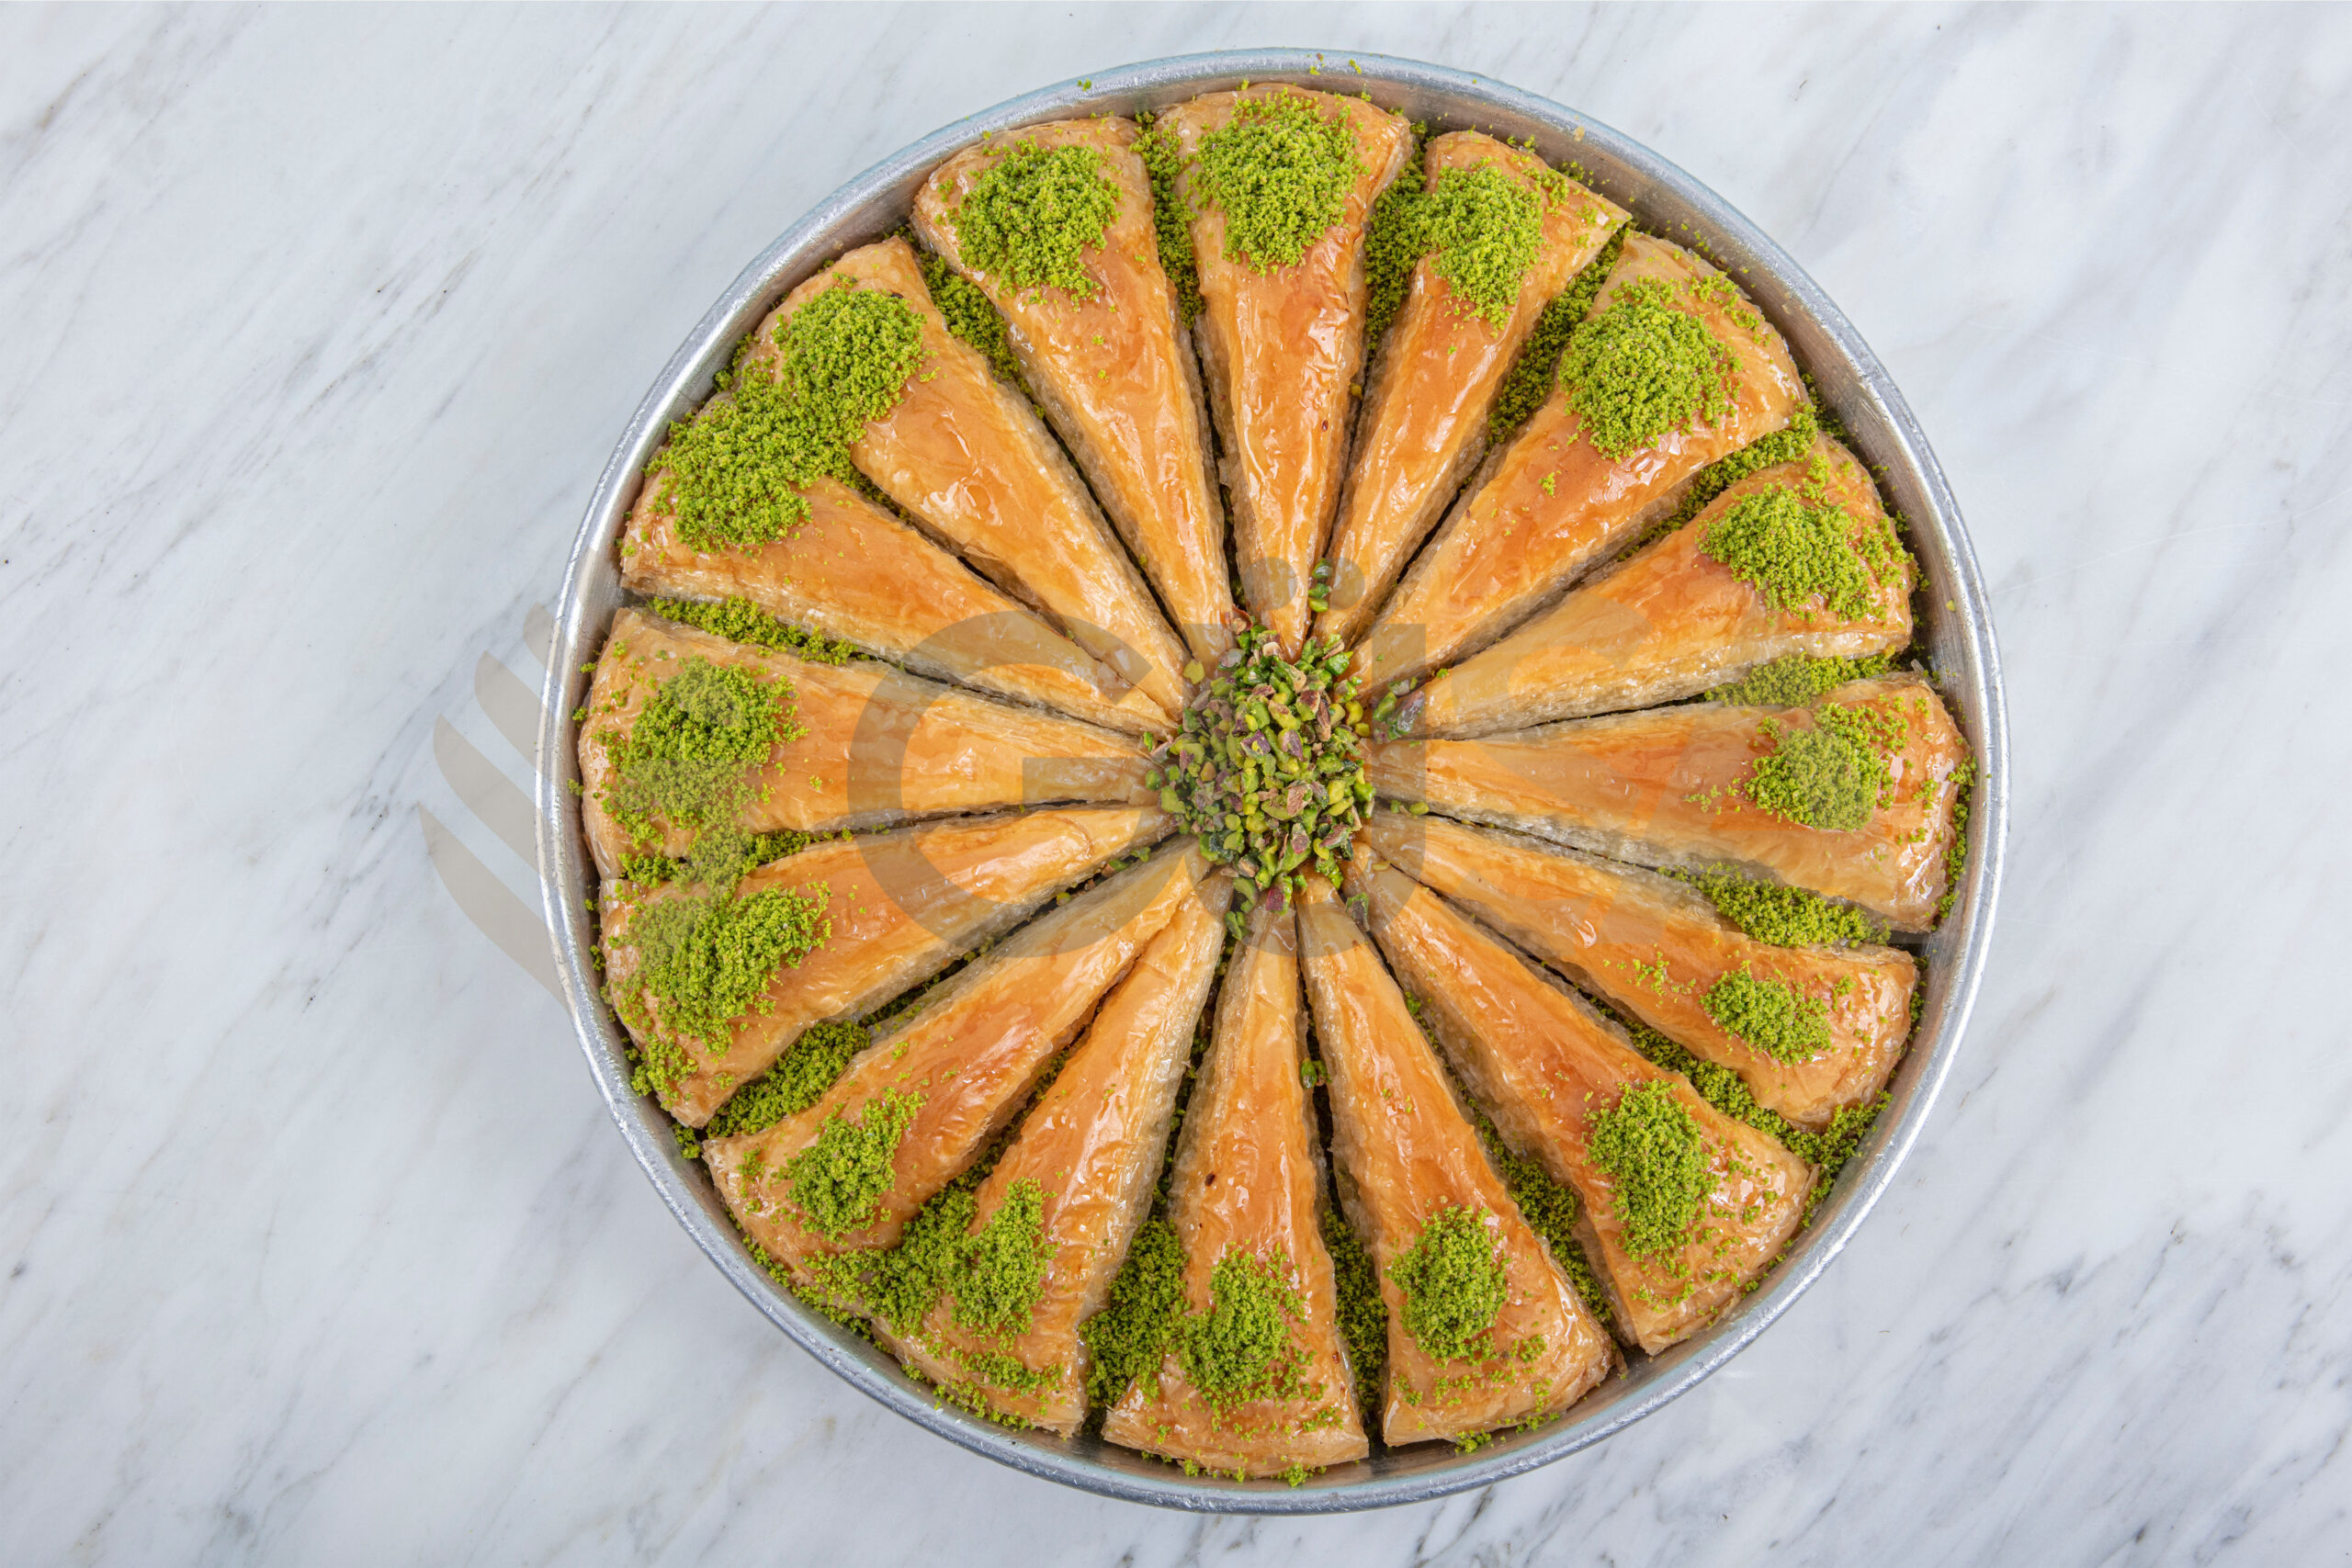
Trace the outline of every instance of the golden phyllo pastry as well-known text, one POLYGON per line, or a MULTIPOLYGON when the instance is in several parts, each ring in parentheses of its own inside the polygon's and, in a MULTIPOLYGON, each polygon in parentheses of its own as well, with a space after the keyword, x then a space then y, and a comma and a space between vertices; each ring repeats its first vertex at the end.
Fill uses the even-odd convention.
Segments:
POLYGON ((1609 1340, 1528 1224, 1493 1168, 1404 996, 1327 883, 1311 882, 1297 918, 1320 1061, 1329 1077, 1336 1182, 1346 1213, 1368 1245, 1388 1314, 1386 1399, 1381 1431, 1390 1444, 1459 1438, 1515 1422, 1533 1423, 1575 1403, 1611 1370, 1616 1359, 1609 1340))
POLYGON ((1493 937, 1402 874, 1366 855, 1351 869, 1350 890, 1365 899, 1373 931, 1404 984, 1417 992, 1445 1054, 1510 1145, 1574 1189, 1580 1202, 1577 1227, 1597 1257, 1621 1333, 1654 1353, 1696 1331, 1741 1297, 1745 1285, 1771 1262, 1801 1222, 1813 1168, 1772 1138, 1722 1115, 1681 1077, 1646 1061, 1613 1027, 1493 937))
POLYGON ((1394 180, 1412 150, 1408 122, 1363 100, 1276 85, 1205 95, 1166 112, 1152 130, 1181 171, 1174 192, 1188 217, 1202 308, 1195 332, 1222 447, 1222 478, 1230 500, 1243 605, 1295 653, 1307 633, 1315 570, 1327 543, 1340 494, 1364 352, 1364 229, 1375 197, 1394 180))
POLYGON ((1232 597, 1225 558, 1225 531, 1201 382, 1177 295, 1159 260, 1150 181, 1135 147, 1138 128, 1125 118, 1091 118, 1034 126, 967 150, 936 169, 916 195, 912 216, 918 235, 980 288, 1004 318, 1011 350, 1032 393, 1069 450, 1197 659, 1212 661, 1231 644, 1232 597))
POLYGON ((1317 635, 1352 640, 1367 623, 1469 473, 1487 453, 1490 418, 1504 381, 1544 308, 1600 251, 1627 214, 1531 154, 1479 131, 1455 131, 1431 138, 1424 155, 1426 190, 1391 194, 1395 234, 1374 233, 1374 241, 1419 253, 1396 317, 1374 349, 1347 481, 1329 550, 1329 606, 1316 619, 1317 635))
POLYGON ((1410 678, 1477 651, 1550 603, 1583 571, 1672 512, 1686 483, 1711 464, 1785 423, 1806 402, 1803 383, 1780 335, 1728 279, 1690 250, 1638 233, 1629 236, 1589 316, 1562 354, 1555 389, 1502 454, 1480 474, 1385 604, 1359 646, 1364 674, 1382 682, 1410 678))

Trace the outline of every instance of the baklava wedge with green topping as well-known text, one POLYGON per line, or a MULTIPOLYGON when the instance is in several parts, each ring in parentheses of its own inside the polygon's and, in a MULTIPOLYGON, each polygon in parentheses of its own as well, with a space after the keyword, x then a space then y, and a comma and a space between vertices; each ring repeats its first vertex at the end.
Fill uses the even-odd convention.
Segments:
POLYGON ((1208 870, 1194 842, 1185 839, 1165 846, 1146 863, 1117 873, 1000 942, 893 1021, 812 1106, 760 1132, 709 1140, 702 1147, 718 1192, 746 1234, 806 1287, 849 1306, 860 1303, 918 1210, 974 1163, 1021 1108, 1053 1056, 1076 1036, 1102 997, 1194 895, 1208 870))
MULTIPOLYGON (((854 382, 899 376, 895 401, 859 427, 845 448, 858 470, 933 535, 945 541, 989 581, 1042 610, 1061 630, 1170 715, 1182 706, 1186 653, 1068 458, 1026 400, 999 379, 984 355, 953 334, 931 299, 912 249, 896 238, 850 252, 787 295, 776 314, 787 340, 803 310, 842 319, 840 357, 818 367, 854 382)), ((775 333, 752 339, 754 354, 772 352, 775 333)))
POLYGON ((1348 475, 1329 551, 1329 607, 1317 618, 1316 634, 1351 641, 1373 616, 1403 569, 1487 448, 1489 419, 1505 379, 1544 308, 1599 254, 1628 214, 1526 152, 1480 131, 1454 131, 1432 138, 1424 152, 1425 190, 1388 196, 1371 243, 1415 254, 1403 302, 1373 353, 1348 475))
POLYGON ((1335 1185, 1376 1267, 1388 1317, 1386 1395, 1381 1434, 1389 1444, 1464 1438, 1514 1422, 1533 1423, 1563 1410, 1599 1382, 1616 1363, 1612 1345, 1524 1219, 1489 1160, 1400 989, 1327 883, 1310 880, 1298 914, 1304 969, 1321 1063, 1329 1077, 1335 1185))
POLYGON ((1063 889, 1168 835, 1171 820, 1156 807, 1081 807, 956 819, 819 842, 749 873, 729 889, 673 882, 651 887, 607 882, 600 895, 607 991, 637 1045, 642 1083, 673 1116, 690 1127, 703 1127, 734 1091, 775 1063, 805 1031, 820 1022, 857 1020, 1010 929, 1063 889))
POLYGON ((1245 607, 1295 655, 1307 635, 1315 569, 1329 537, 1342 482, 1364 350, 1364 228, 1374 200, 1402 169, 1413 143, 1406 119, 1363 101, 1280 85, 1206 95, 1165 112, 1151 132, 1181 169, 1174 193, 1188 218, 1203 308, 1195 330, 1222 448, 1221 473, 1233 510, 1234 540, 1245 607))
POLYGON ((1367 854, 1351 865, 1349 891, 1365 900, 1374 933, 1402 982, 1417 993, 1447 1057, 1510 1148, 1535 1160, 1578 1196, 1577 1228, 1600 1269, 1620 1332, 1655 1354, 1713 1322, 1777 1256, 1801 1222, 1814 1169, 1773 1139, 1719 1113, 1680 1076, 1651 1064, 1590 1007, 1425 887, 1367 854))
POLYGON ((1231 587, 1225 561, 1225 525, 1212 470, 1214 457, 1200 379, 1177 295, 1159 260, 1151 186, 1129 119, 1097 118, 1041 124, 967 150, 939 166, 915 195, 912 223, 922 240, 980 288, 1004 318, 1012 353, 1031 390, 1159 593, 1195 659, 1212 662, 1230 645, 1231 587))
POLYGON ((1806 401, 1802 379, 1780 335, 1729 279, 1690 251, 1645 234, 1630 233, 1589 315, 1562 352, 1554 389, 1511 443, 1480 473, 1380 610, 1359 647, 1365 677, 1385 682, 1408 678, 1475 653, 1550 603, 1584 571, 1673 512, 1686 484, 1704 468, 1785 423, 1806 401))
POLYGON ((745 645, 628 608, 618 612, 591 685, 581 744, 583 824, 601 876, 617 878, 629 853, 688 858, 706 831, 729 829, 751 834, 860 829, 924 817, 1065 802, 1148 803, 1145 749, 1137 739, 938 684, 872 660, 812 662, 778 649, 745 645))
POLYGON ((1704 1059, 1737 1073, 1758 1104, 1811 1131, 1825 1128, 1840 1109, 1867 1103, 1883 1086, 1908 1036, 1918 965, 1909 953, 1875 943, 1779 945, 1749 936, 1686 883, 1595 856, 1439 818, 1382 813, 1374 818, 1363 839, 1376 853, 1605 1000, 1704 1059))
POLYGON ((1233 879, 1221 872, 1203 881, 1103 1000, 1082 1036, 1024 1116, 1010 1145, 968 1196, 954 1187, 933 1201, 941 1213, 917 1217, 905 1246, 915 1267, 895 1269, 897 1287, 875 1302, 877 1337, 932 1380, 994 1414, 1068 1435, 1086 1416, 1091 1365, 1081 1326, 1102 1310, 1152 1201, 1193 1038, 1215 979, 1233 879))
MULTIPOLYGON (((746 340, 728 385, 690 420, 678 423, 650 467, 617 547, 624 588, 650 596, 704 601, 743 599, 784 623, 846 642, 935 679, 958 682, 1135 734, 1165 727, 1162 707, 1016 599, 983 580, 962 560, 857 491, 845 444, 865 415, 897 400, 886 369, 879 390, 833 373, 870 323, 834 312, 805 323, 796 338, 774 314, 746 340), (784 352, 751 353, 763 339, 784 352)), ((910 376, 917 359, 909 354, 899 364, 910 376)))
POLYGON ((1301 1071, 1306 1059, 1293 911, 1255 908, 1221 983, 1211 1046, 1185 1113, 1170 1184, 1169 1214, 1182 1268, 1157 1367, 1137 1377, 1111 1407, 1102 1428, 1107 1440, 1210 1471, 1241 1476, 1291 1473, 1361 1458, 1369 1451, 1339 1325, 1335 1273, 1317 1223, 1324 1185, 1312 1105, 1301 1071))
POLYGON ((1764 468, 1733 483, 1687 524, 1600 572, 1510 636, 1420 686, 1404 703, 1399 716, 1411 733, 1458 738, 1675 701, 1736 682, 1779 660, 1859 660, 1894 653, 1910 644, 1914 567, 1865 470, 1837 441, 1819 434, 1803 458, 1764 468))
POLYGON ((1972 773, 1968 746, 1940 698, 1923 678, 1904 674, 1848 683, 1799 708, 1696 704, 1579 720, 1472 739, 1392 742, 1374 748, 1368 769, 1378 792, 1466 819, 1512 829, 1620 860, 1690 872, 1723 866, 1860 905, 1905 931, 1932 929, 1946 899, 1959 827, 1955 812, 1972 773))

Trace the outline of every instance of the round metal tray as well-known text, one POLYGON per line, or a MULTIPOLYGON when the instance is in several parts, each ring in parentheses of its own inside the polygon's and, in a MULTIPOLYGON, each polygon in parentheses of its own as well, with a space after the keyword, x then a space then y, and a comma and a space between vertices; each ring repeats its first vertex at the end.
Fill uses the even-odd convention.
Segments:
POLYGON ((1793 1303, 1855 1234, 1917 1138, 1958 1049, 1987 949, 2006 835, 2007 725, 1989 607, 1957 505, 1919 427, 1871 351, 1812 279, 1767 237, 1704 186, 1639 143, 1557 104, 1437 65, 1335 51, 1227 51, 1136 64, 1035 92, 935 131, 850 181, 788 228, 716 302, 658 377, 607 462, 580 529, 564 583, 539 747, 539 861, 557 964, 585 1056, 623 1136, 673 1213, 720 1270, 781 1330, 843 1379, 921 1427, 1022 1471, 1113 1496, 1198 1511, 1306 1513, 1395 1506, 1492 1483, 1593 1444, 1660 1408, 1729 1361, 1793 1303), (1546 1427, 1498 1438, 1467 1456, 1429 1443, 1336 1468, 1300 1485, 1196 1477, 1087 1436, 1071 1440, 991 1425, 940 1402, 873 1345, 809 1311, 752 1261, 703 1168, 681 1157, 663 1114, 629 1089, 624 1033, 600 998, 586 899, 594 886, 577 801, 576 709, 614 612, 622 604, 614 542, 666 426, 704 401, 738 341, 787 290, 840 254, 900 226, 921 179, 943 159, 988 134, 1071 115, 1136 113, 1247 81, 1283 81, 1370 97, 1441 129, 1476 128, 1528 141, 1549 162, 1581 164, 1594 185, 1653 231, 1698 239, 1778 326, 1906 522, 1926 578, 1921 642, 1979 761, 1967 870, 1950 918, 1925 943, 1926 1003, 1914 1044, 1892 1078, 1889 1105, 1781 1267, 1715 1326, 1658 1357, 1634 1356, 1629 1369, 1546 1427))

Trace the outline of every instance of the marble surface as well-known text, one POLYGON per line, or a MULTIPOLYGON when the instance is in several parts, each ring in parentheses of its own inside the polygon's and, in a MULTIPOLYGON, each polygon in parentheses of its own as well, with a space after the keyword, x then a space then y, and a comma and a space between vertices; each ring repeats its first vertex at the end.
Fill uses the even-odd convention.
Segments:
POLYGON ((6 1562, 674 1562, 1401 1563, 2343 1561, 2352 1404, 2352 1085, 2341 996, 2352 852, 2329 815, 2352 756, 2336 676, 2352 584, 2352 15, 2343 10, 883 9, 816 10, 0 10, 0 906, 8 1091, 0 1100, 0 1550, 6 1562), (705 304, 787 221, 843 177, 929 128, 1029 87, 1129 60, 1241 43, 1303 43, 1436 59, 1549 95, 1645 140, 1716 186, 1810 268, 1881 352, 1950 468, 1994 591, 2013 705, 2016 819, 2001 928, 1967 1050, 1904 1177, 1832 1272, 1726 1373, 1615 1441, 1490 1491, 1382 1515, 1281 1523, 1159 1514, 1030 1482, 921 1433, 850 1392, 775 1333, 689 1247, 614 1134, 516 915, 534 876, 510 846, 534 624, 614 434, 705 304))

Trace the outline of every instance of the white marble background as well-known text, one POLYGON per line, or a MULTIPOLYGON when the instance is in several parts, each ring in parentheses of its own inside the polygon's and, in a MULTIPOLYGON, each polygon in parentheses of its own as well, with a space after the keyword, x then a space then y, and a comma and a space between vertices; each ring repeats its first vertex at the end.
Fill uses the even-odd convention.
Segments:
POLYGON ((2352 1416, 2352 1072, 2347 1066, 2345 654, 2352 650, 2352 14, 2343 10, 1332 9, 0 10, 0 1562, 772 1562, 1019 1563, 2091 1562, 2345 1561, 2352 1416), (781 1338, 690 1248, 614 1135, 556 1003, 469 923, 426 860, 421 804, 517 892, 532 873, 456 798, 432 751, 442 719, 517 781, 526 768, 473 695, 484 650, 536 683, 523 615, 548 599, 594 476, 639 394, 709 299, 814 197, 921 131, 1021 90, 1134 59, 1253 42, 1425 56, 1545 93, 1645 140, 1721 189, 1819 276, 1887 360, 1951 471, 1995 592, 2015 717, 2014 865, 1974 1032, 1906 1174, 1833 1272, 1727 1373, 1613 1443, 1486 1493, 1383 1515, 1281 1523, 1164 1515, 1033 1483, 928 1437, 851 1393, 781 1338))

